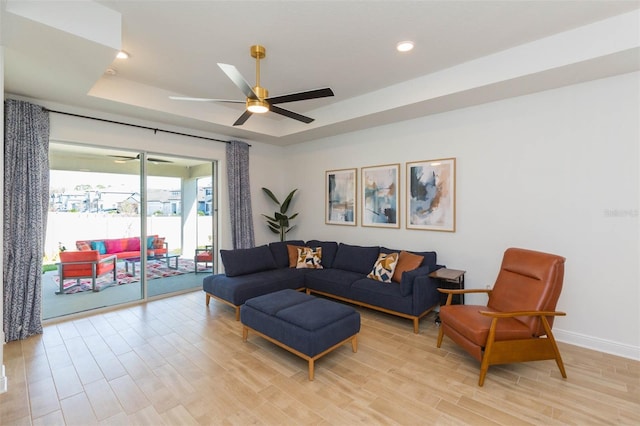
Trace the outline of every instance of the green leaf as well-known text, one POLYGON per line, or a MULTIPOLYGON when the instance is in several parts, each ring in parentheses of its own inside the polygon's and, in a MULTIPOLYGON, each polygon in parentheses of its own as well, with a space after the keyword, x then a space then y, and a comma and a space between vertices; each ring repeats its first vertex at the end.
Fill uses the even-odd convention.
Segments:
POLYGON ((268 189, 264 187, 262 187, 262 189, 276 204, 280 205, 280 203, 276 197, 273 193, 273 192, 268 189))
POLYGON ((276 234, 280 234, 280 230, 278 229, 272 228, 274 227, 269 226, 269 228, 272 232, 276 234))
POLYGON ((285 200, 282 204, 280 210, 281 213, 286 213, 286 212, 288 209, 294 195, 297 190, 297 188, 293 190, 292 190, 285 200))
POLYGON ((277 219, 275 217, 271 217, 264 214, 261 215, 266 218, 269 221, 277 222, 277 219))

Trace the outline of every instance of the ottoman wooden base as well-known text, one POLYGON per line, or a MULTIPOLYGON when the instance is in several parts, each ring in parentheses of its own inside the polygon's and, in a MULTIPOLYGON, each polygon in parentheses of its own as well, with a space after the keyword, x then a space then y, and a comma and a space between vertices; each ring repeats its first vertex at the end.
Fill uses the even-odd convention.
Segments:
POLYGON ((351 342, 353 353, 357 352, 357 335, 360 329, 360 314, 351 307, 335 302, 310 296, 293 290, 280 291, 250 299, 241 308, 241 321, 243 325, 242 341, 247 341, 249 330, 288 351, 308 361, 309 369, 309 380, 314 380, 314 368, 316 360, 346 343, 351 342))
POLYGON ((269 341, 294 354, 308 361, 308 376, 310 381, 313 381, 314 377, 315 361, 321 357, 351 340, 352 350, 355 354, 357 351, 357 335, 354 335, 316 355, 314 357, 310 357, 305 354, 294 349, 266 335, 246 326, 243 326, 243 341, 247 341, 248 334, 249 330, 269 341))

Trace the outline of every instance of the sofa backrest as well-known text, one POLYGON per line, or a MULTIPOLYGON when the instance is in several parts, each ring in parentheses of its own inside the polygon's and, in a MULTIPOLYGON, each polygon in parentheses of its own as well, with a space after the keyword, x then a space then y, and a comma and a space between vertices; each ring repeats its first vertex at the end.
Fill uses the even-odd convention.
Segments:
POLYGON ((277 269, 277 264, 268 245, 263 245, 257 247, 246 249, 224 250, 220 250, 221 257, 225 270, 225 274, 230 277, 242 275, 274 269, 277 269))
POLYGON ((372 269, 378 257, 381 248, 377 246, 357 246, 340 243, 338 247, 332 267, 338 269, 365 274, 368 274, 372 269))
POLYGON ((332 268, 338 248, 338 243, 333 241, 310 240, 306 242, 306 246, 314 248, 317 247, 322 247, 322 256, 321 263, 324 268, 332 268))
MULTIPOLYGON (((140 237, 127 237, 125 238, 91 240, 82 240, 76 241, 76 246, 79 251, 97 250, 101 254, 115 254, 123 252, 139 252, 141 248, 140 237)), ((155 243, 161 239, 163 244, 165 239, 157 237, 159 235, 149 235, 145 242, 146 248, 152 250, 162 247, 155 247, 155 243)))
POLYGON ((277 242, 273 242, 269 244, 269 248, 272 254, 276 264, 278 268, 285 268, 289 267, 289 257, 287 247, 287 245, 304 246, 304 240, 291 240, 289 241, 277 242))

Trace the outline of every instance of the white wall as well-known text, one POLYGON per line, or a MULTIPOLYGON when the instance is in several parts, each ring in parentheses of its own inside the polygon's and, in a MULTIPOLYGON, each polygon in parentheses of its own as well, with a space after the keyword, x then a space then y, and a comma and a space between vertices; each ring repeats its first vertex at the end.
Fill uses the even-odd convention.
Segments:
MULTIPOLYGON (((557 319, 554 327, 559 340, 640 359, 640 293, 638 204, 639 190, 639 73, 633 73, 376 128, 302 144, 288 149, 288 180, 302 188, 293 208, 300 210, 299 228, 291 237, 328 239, 361 244, 379 244, 397 248, 437 251, 439 263, 465 270, 467 287, 482 288, 494 282, 504 249, 516 246, 555 253, 567 257, 564 288, 558 306, 568 316, 557 319), (324 225, 324 170, 401 163, 401 195, 406 191, 406 162, 457 157, 457 231, 453 233, 324 225)), ((405 204, 402 196, 401 227, 405 226, 405 204)), ((486 301, 479 296, 466 302, 481 303, 486 301)))

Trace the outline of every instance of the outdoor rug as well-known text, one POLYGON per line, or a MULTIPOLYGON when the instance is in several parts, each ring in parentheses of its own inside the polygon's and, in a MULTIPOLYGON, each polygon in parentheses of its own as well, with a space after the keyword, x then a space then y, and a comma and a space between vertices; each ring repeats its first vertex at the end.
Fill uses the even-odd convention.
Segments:
MULTIPOLYGON (((186 259, 178 259, 178 269, 168 268, 164 261, 154 260, 147 261, 147 281, 152 280, 185 274, 194 272, 194 261, 186 259)), ((136 276, 131 275, 132 268, 129 265, 129 275, 125 270, 125 266, 124 262, 117 262, 116 283, 112 284, 113 273, 109 273, 99 277, 96 281, 96 287, 99 289, 113 285, 124 285, 139 282, 141 267, 139 261, 135 266, 136 276)), ((63 286, 65 294, 69 294, 86 291, 91 291, 92 279, 80 279, 80 285, 76 285, 76 279, 65 279, 63 286)), ((59 287, 59 276, 56 271, 54 279, 58 289, 59 287)), ((204 264, 200 264, 198 271, 206 271, 204 264)), ((174 260, 171 260, 171 265, 174 265, 174 260)))

